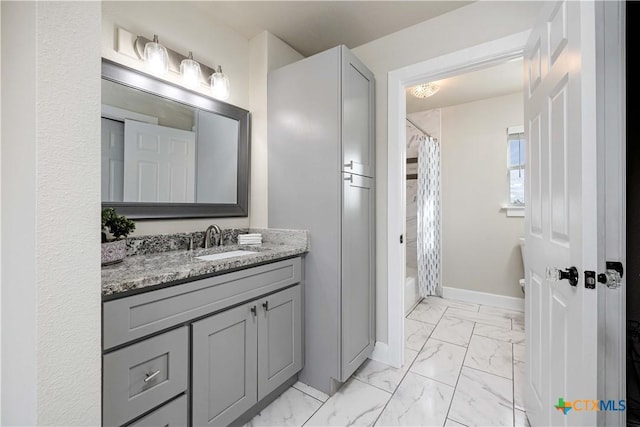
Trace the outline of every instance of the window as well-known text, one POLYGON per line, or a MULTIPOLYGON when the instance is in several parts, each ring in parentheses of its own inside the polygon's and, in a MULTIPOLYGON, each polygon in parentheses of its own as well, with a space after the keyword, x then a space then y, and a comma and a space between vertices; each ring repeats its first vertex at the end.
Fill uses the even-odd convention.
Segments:
POLYGON ((523 207, 525 198, 524 197, 525 163, 526 163, 525 154, 526 153, 525 146, 524 131, 523 126, 517 126, 508 128, 508 179, 509 205, 523 207))

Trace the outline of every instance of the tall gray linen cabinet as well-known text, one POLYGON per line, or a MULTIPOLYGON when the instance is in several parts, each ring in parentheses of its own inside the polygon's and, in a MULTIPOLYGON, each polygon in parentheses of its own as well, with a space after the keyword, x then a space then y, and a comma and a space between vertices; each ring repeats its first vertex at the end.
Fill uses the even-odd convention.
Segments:
POLYGON ((344 46, 339 46, 270 72, 268 79, 268 172, 269 228, 307 229, 310 233, 310 250, 305 259, 305 346, 305 365, 299 377, 302 382, 331 395, 340 387, 371 354, 375 340, 375 282, 374 151, 374 75, 344 46))

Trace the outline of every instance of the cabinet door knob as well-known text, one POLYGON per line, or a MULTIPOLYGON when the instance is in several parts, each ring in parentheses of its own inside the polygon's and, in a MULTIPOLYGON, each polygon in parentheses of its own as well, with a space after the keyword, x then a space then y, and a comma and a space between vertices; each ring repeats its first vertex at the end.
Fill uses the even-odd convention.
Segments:
POLYGON ((268 301, 266 301, 262 304, 266 312, 267 310, 268 312, 269 307, 268 309, 269 304, 268 301))
POLYGON ((250 310, 254 317, 257 315, 257 309, 255 305, 253 306, 252 306, 250 310))

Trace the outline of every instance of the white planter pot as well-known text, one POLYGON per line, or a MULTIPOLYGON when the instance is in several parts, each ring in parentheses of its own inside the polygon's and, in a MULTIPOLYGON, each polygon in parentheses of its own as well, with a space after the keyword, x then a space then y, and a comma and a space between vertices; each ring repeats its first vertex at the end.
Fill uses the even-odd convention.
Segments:
POLYGON ((123 261, 126 256, 126 239, 103 243, 101 245, 101 251, 102 265, 108 265, 117 263, 123 261))

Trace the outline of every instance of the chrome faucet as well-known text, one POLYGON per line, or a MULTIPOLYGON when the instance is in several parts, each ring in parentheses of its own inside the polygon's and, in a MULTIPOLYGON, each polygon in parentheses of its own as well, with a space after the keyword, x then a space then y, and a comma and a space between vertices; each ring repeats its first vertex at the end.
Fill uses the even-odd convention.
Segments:
POLYGON ((212 230, 214 231, 213 235, 214 239, 214 246, 219 246, 221 241, 221 229, 217 224, 213 224, 208 227, 205 232, 204 244, 204 248, 208 248, 212 246, 211 244, 212 230))

